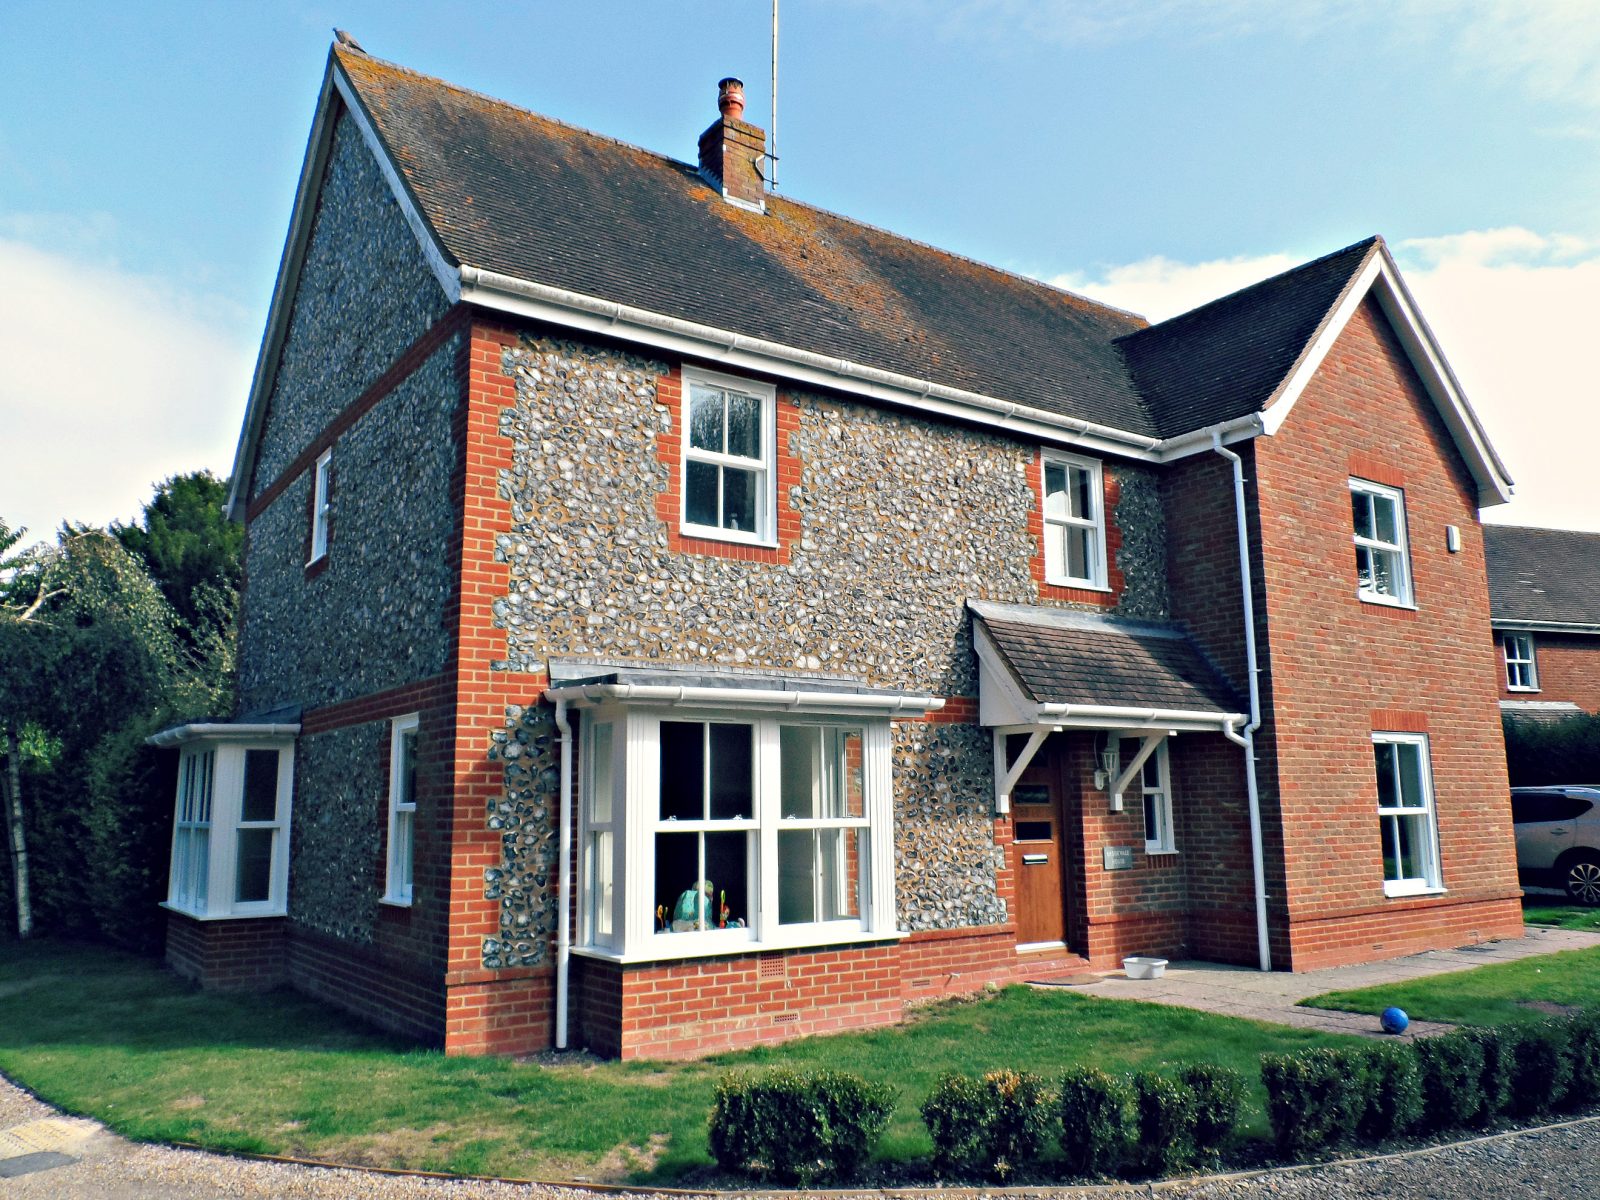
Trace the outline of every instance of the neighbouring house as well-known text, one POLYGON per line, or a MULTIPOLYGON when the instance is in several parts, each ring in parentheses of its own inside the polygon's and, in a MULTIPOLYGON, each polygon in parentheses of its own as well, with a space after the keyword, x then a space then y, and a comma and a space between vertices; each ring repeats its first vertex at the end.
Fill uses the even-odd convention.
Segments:
POLYGON ((293 986, 459 1054, 583 1044, 607 1055, 679 1055, 896 1020, 915 1001, 1157 953, 1297 971, 1518 934, 1521 924, 1478 509, 1505 501, 1511 485, 1380 239, 1369 239, 1155 326, 1122 311, 767 192, 763 131, 745 121, 739 81, 726 79, 694 164, 635 148, 387 63, 340 42, 332 48, 238 449, 230 508, 248 529, 237 716, 159 735, 182 752, 169 903, 169 962, 210 987, 293 986))
POLYGON ((1484 527, 1493 634, 1499 666, 1501 711, 1522 719, 1550 719, 1600 711, 1600 533, 1494 525, 1484 527))

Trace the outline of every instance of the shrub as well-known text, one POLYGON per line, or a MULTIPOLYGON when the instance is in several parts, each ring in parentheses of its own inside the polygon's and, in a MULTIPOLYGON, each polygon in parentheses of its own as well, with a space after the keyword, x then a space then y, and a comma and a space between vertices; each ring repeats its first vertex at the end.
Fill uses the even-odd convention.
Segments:
POLYGON ((1568 1108, 1580 1108, 1592 1105, 1600 1098, 1600 1014, 1592 1011, 1580 1011, 1569 1018, 1566 1029, 1568 1045, 1567 1055, 1570 1071, 1564 1103, 1568 1108))
POLYGON ((1383 1142, 1405 1134, 1418 1122, 1422 1112, 1422 1084, 1419 1076, 1418 1059, 1410 1047, 1402 1045, 1378 1045, 1368 1051, 1366 1070, 1366 1101, 1359 1125, 1359 1134, 1370 1142, 1383 1142))
POLYGON ((1161 1175, 1191 1164, 1195 1157, 1194 1131, 1196 1119, 1196 1099, 1194 1091, 1185 1082, 1154 1072, 1139 1072, 1133 1078, 1133 1087, 1137 1134, 1136 1153, 1142 1168, 1153 1175, 1161 1175))
POLYGON ((1352 1138, 1365 1107, 1365 1078, 1364 1050, 1316 1049, 1283 1055, 1267 1054, 1262 1057, 1262 1080, 1268 1094, 1268 1111, 1279 1152, 1297 1157, 1309 1151, 1340 1144, 1352 1138))
POLYGON ((1061 1124, 1060 1144, 1068 1171, 1079 1176, 1101 1176, 1115 1173, 1123 1161, 1131 1141, 1132 1091, 1127 1083, 1095 1068, 1071 1070, 1061 1079, 1059 1105, 1061 1124))
POLYGON ((1431 1130, 1444 1130, 1467 1124, 1479 1116, 1484 1106, 1485 1047, 1476 1030, 1456 1032, 1437 1037, 1418 1040, 1413 1047, 1419 1073, 1424 1125, 1431 1130))
POLYGON ((1214 1064, 1201 1063, 1189 1066, 1180 1073, 1180 1079, 1194 1092, 1195 1100, 1194 1143, 1199 1155, 1210 1160, 1216 1159, 1232 1137, 1242 1107, 1245 1090, 1243 1078, 1233 1069, 1214 1064))
POLYGON ((767 1173, 785 1182, 806 1184, 819 1179, 847 1179, 858 1172, 893 1111, 893 1090, 841 1072, 779 1069, 763 1074, 725 1075, 718 1083, 709 1124, 709 1146, 714 1158, 725 1170, 767 1173))
POLYGON ((1481 1027, 1467 1030, 1458 1035, 1469 1040, 1477 1046, 1482 1056, 1482 1072, 1480 1078, 1481 1106, 1477 1118, 1478 1123, 1487 1124, 1506 1111, 1510 1106, 1513 1039, 1509 1039, 1501 1029, 1493 1027, 1481 1027))
POLYGON ((920 1109, 934 1143, 934 1168, 964 1174, 985 1173, 1001 1181, 1037 1161, 1052 1131, 1051 1105, 1042 1078, 1028 1073, 1004 1070, 987 1073, 980 1082, 948 1074, 920 1109))
POLYGON ((1572 1068, 1567 1056, 1568 1040, 1567 1031, 1562 1023, 1547 1020, 1520 1027, 1507 1027, 1503 1032, 1511 1049, 1510 1112, 1517 1116, 1529 1116, 1544 1113, 1565 1096, 1572 1068))

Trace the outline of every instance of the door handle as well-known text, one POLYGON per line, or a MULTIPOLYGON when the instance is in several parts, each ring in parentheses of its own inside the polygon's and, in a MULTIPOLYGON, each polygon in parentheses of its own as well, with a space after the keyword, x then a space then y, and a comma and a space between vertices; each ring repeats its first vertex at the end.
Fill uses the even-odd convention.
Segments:
POLYGON ((1046 865, 1049 859, 1047 854, 1023 854, 1022 861, 1024 866, 1046 865))

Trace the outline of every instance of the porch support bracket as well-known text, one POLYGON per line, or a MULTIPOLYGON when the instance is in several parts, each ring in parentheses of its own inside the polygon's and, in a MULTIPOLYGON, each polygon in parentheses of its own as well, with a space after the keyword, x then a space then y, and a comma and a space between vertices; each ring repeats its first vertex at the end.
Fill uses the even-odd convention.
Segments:
POLYGON ((1009 764, 1006 760, 1006 740, 1008 733, 1003 729, 994 729, 994 744, 996 790, 995 813, 1003 815, 1010 811, 1010 794, 1017 781, 1029 765, 1040 747, 1051 732, 1057 731, 1055 726, 1035 727, 1031 732, 1028 741, 1014 762, 1009 764))
POLYGON ((1123 792, 1138 776, 1144 764, 1166 738, 1171 735, 1172 730, 1159 733, 1146 735, 1142 738, 1140 749, 1126 769, 1118 776, 1109 789, 1109 809, 1113 812, 1123 811, 1123 792))

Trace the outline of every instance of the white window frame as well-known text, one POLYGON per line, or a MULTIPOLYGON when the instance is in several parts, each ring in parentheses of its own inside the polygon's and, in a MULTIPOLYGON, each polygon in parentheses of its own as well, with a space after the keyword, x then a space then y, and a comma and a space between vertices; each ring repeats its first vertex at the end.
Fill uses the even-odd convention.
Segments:
POLYGON ((174 832, 169 871, 169 903, 202 915, 206 910, 209 894, 210 845, 214 788, 215 748, 202 744, 184 752, 180 758, 174 832))
POLYGON ((650 961, 901 938, 895 923, 891 739, 888 719, 874 716, 608 705, 586 710, 584 744, 592 768, 584 771, 581 835, 578 954, 624 961, 650 961), (655 838, 667 829, 677 832, 744 830, 749 836, 747 927, 658 933, 655 909, 655 838), (663 722, 736 723, 752 727, 753 802, 752 817, 712 821, 660 820, 660 727, 663 722), (859 864, 858 918, 802 923, 779 924, 778 833, 847 826, 864 828, 866 845, 859 864), (781 817, 780 726, 831 726, 857 731, 861 734, 863 815, 859 818, 785 818, 781 817), (606 723, 613 729, 610 768, 613 796, 609 820, 594 820, 594 729, 606 723), (596 931, 593 858, 596 834, 610 833, 612 903, 609 935, 596 931))
POLYGON ((1107 559, 1103 466, 1099 460, 1049 450, 1041 452, 1039 501, 1043 525, 1044 544, 1040 548, 1046 565, 1045 582, 1051 585, 1103 591, 1109 590, 1107 559), (1051 514, 1048 502, 1049 493, 1048 478, 1052 466, 1068 470, 1068 491, 1071 492, 1071 472, 1077 470, 1087 474, 1093 513, 1092 517, 1051 514), (1066 552, 1067 532, 1074 529, 1091 531, 1088 574, 1080 577, 1067 574, 1065 566, 1069 557, 1066 552), (1059 545, 1060 570, 1051 573, 1051 545, 1059 545))
POLYGON ((396 906, 411 906, 414 894, 415 838, 416 827, 415 758, 420 721, 419 714, 414 713, 392 719, 390 745, 385 887, 382 903, 396 906), (411 742, 411 771, 404 769, 407 739, 411 742))
POLYGON ((1531 633, 1506 632, 1502 634, 1502 644, 1507 690, 1515 692, 1540 692, 1534 637, 1531 633))
POLYGON ((326 557, 329 545, 329 524, 331 508, 331 493, 330 484, 332 447, 322 452, 316 460, 313 472, 312 522, 308 566, 326 557))
POLYGON ((682 398, 679 419, 681 455, 678 480, 680 493, 680 533, 684 536, 768 547, 776 547, 776 446, 776 388, 772 385, 687 367, 682 370, 682 398), (744 395, 759 401, 761 416, 761 458, 757 459, 692 447, 691 416, 695 388, 707 388, 744 395), (692 462, 749 471, 757 476, 755 491, 756 518, 754 531, 744 531, 690 522, 688 470, 692 462))
POLYGON ((278 916, 286 914, 293 779, 293 740, 261 739, 240 740, 200 739, 184 746, 177 789, 168 897, 163 906, 202 920, 278 916), (238 837, 240 829, 269 829, 273 832, 268 898, 260 901, 236 900, 238 837), (274 820, 249 822, 242 820, 246 754, 251 750, 276 752, 277 762, 274 820), (198 782, 191 779, 208 761, 211 767, 209 826, 196 821, 199 811, 185 806, 198 782), (207 828, 203 868, 197 864, 194 829, 207 828), (204 886, 196 885, 203 874, 204 886))
POLYGON ((1147 856, 1177 854, 1175 835, 1170 769, 1167 741, 1162 741, 1140 767, 1140 782, 1145 825, 1145 852, 1147 856), (1156 836, 1150 838, 1151 818, 1153 814, 1156 836), (1150 779, 1153 770, 1155 777, 1154 782, 1150 779))
POLYGON ((1352 527, 1353 539, 1358 559, 1357 597, 1363 602, 1406 608, 1415 608, 1409 551, 1409 539, 1403 490, 1353 477, 1349 479, 1349 493, 1365 495, 1375 500, 1382 500, 1394 504, 1396 541, 1391 543, 1377 538, 1364 536, 1352 527), (1392 595, 1382 593, 1362 583, 1359 576, 1359 558, 1363 552, 1370 556, 1384 555, 1392 559, 1397 592, 1392 595))
MULTIPOLYGON (((1372 735, 1376 771, 1376 747, 1383 744, 1416 747, 1423 804, 1385 807, 1380 800, 1377 809, 1380 827, 1380 839, 1398 835, 1398 829, 1390 821, 1409 820, 1416 823, 1417 855, 1422 864, 1423 876, 1383 880, 1384 894, 1389 897, 1435 894, 1443 891, 1429 741, 1426 734, 1375 731, 1372 735)), ((1395 757, 1396 777, 1394 783, 1397 795, 1403 795, 1403 778, 1397 753, 1395 757)), ((1395 845, 1394 856, 1398 868, 1401 857, 1395 845)), ((1383 846, 1380 840, 1379 861, 1382 865, 1383 846)))

